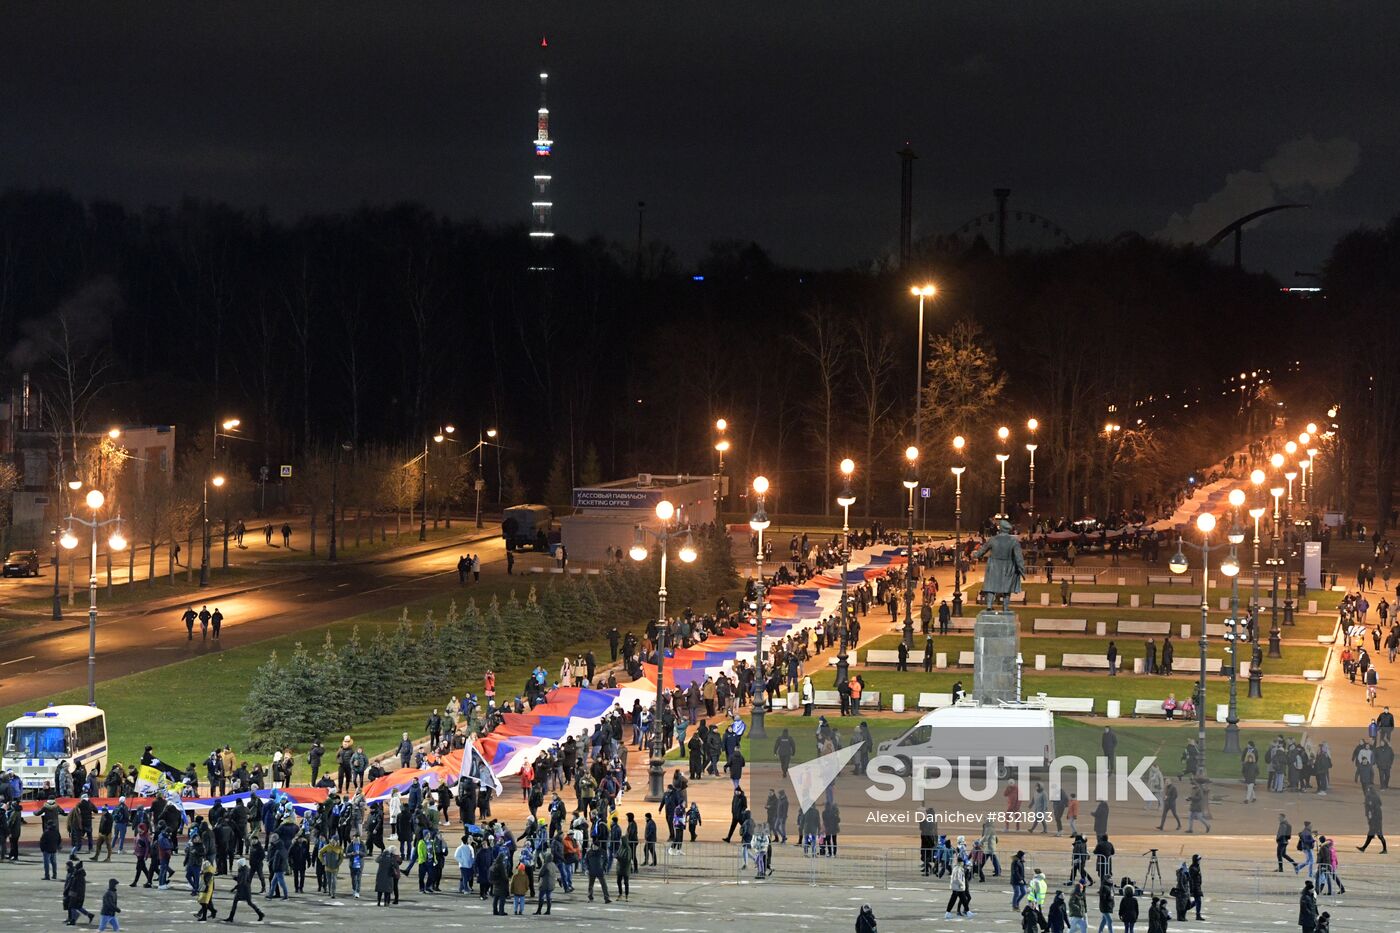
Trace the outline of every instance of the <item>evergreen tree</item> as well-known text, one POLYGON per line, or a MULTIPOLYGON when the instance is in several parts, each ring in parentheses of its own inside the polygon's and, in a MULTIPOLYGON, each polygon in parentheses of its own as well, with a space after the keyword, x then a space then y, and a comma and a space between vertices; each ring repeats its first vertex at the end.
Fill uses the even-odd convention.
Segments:
POLYGON ((502 615, 498 599, 494 595, 484 615, 481 628, 482 638, 480 643, 485 665, 495 670, 505 666, 519 654, 511 651, 507 643, 508 634, 502 615))
POLYGON ((416 644, 411 623, 409 622, 407 609, 404 609, 394 633, 389 641, 385 667, 388 677, 388 692, 395 698, 395 707, 413 698, 414 685, 410 680, 413 666, 416 662, 416 644))
POLYGON ((597 450, 592 442, 586 445, 579 477, 582 486, 594 486, 601 482, 602 476, 597 450))
POLYGON ((572 500, 572 492, 569 469, 568 458, 562 447, 555 451, 550 467, 546 483, 546 503, 556 508, 566 507, 572 500))
POLYGON ((392 665, 393 649, 383 627, 377 627, 368 652, 367 660, 373 671, 373 679, 367 690, 366 701, 369 714, 366 718, 393 712, 398 706, 397 694, 394 687, 396 668, 392 665))
POLYGON ((278 730, 281 734, 281 744, 301 745, 321 736, 323 726, 328 723, 318 699, 318 689, 316 665, 301 643, 297 642, 292 653, 282 671, 278 730))
POLYGON ((319 710, 318 731, 328 737, 347 731, 355 721, 345 670, 340 656, 336 650, 331 634, 327 630, 321 650, 313 666, 316 688, 314 704, 319 710))
POLYGON ((267 661, 254 672, 242 710, 242 719, 248 730, 250 739, 249 748, 255 751, 272 751, 282 746, 280 727, 283 718, 282 711, 281 671, 277 653, 273 650, 267 661))
POLYGON ((348 721, 358 723, 372 718, 380 712, 372 696, 378 688, 380 672, 378 663, 362 643, 358 625, 352 629, 351 636, 340 650, 339 655, 347 697, 348 721))

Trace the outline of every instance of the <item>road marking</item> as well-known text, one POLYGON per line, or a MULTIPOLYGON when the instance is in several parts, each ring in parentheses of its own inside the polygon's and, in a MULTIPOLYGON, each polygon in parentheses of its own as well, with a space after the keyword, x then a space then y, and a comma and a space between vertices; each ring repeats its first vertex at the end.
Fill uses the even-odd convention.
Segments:
POLYGON ((301 593, 299 594, 295 594, 297 595, 292 598, 299 598, 308 595, 308 593, 301 593))
POLYGON ((347 582, 347 583, 338 584, 336 588, 341 588, 346 587, 351 585, 351 584, 347 582))
POLYGON ((36 656, 31 655, 29 656, 23 657, 0 663, 0 666, 6 666, 28 660, 32 659, 36 656))

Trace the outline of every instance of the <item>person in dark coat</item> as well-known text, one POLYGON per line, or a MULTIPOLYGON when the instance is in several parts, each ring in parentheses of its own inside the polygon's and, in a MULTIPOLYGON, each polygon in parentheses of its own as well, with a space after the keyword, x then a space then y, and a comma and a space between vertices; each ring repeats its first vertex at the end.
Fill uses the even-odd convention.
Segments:
POLYGON ((855 929, 856 933, 877 933, 877 920, 870 905, 866 904, 861 907, 855 925, 855 929))
POLYGON ((67 914, 66 925, 75 925, 77 916, 81 913, 91 922, 95 915, 84 907, 86 884, 86 876, 83 862, 71 855, 67 865, 67 874, 63 890, 63 904, 67 914))
POLYGON ((121 912, 118 903, 118 880, 113 878, 108 881, 108 888, 103 894, 101 904, 99 931, 103 931, 109 926, 116 931, 121 930, 116 916, 121 912))
POLYGON ((1122 892, 1118 912, 1119 919, 1124 923, 1125 933, 1132 933, 1139 916, 1139 905, 1134 887, 1125 881, 1121 889, 1122 892))
POLYGON ((1318 910, 1313 882, 1309 880, 1305 882, 1304 888, 1300 896, 1298 923, 1303 933, 1316 933, 1318 925, 1318 910))
POLYGON ((595 882, 601 887, 605 903, 611 903, 606 873, 606 860, 605 845, 591 845, 585 855, 584 859, 588 877, 588 898, 591 902, 594 897, 593 891, 595 882))
POLYGON ((1367 824, 1367 836, 1362 845, 1357 847, 1358 851, 1365 852, 1373 839, 1379 839, 1382 847, 1381 854, 1386 854, 1388 850, 1386 838, 1383 832, 1382 807, 1380 796, 1373 786, 1367 785, 1364 790, 1364 811, 1367 824))
POLYGON ((386 850, 382 850, 376 860, 376 879, 375 883, 376 899, 376 906, 387 906, 398 901, 395 895, 397 887, 396 880, 398 870, 395 855, 386 850))

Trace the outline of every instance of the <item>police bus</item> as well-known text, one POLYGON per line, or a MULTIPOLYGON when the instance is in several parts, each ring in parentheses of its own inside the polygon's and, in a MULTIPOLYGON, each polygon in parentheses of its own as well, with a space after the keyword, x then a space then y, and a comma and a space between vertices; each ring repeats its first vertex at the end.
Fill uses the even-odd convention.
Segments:
POLYGON ((70 770, 79 762, 90 772, 95 768, 105 772, 109 759, 105 714, 101 708, 79 705, 50 706, 43 710, 25 713, 6 724, 3 757, 0 766, 18 776, 25 791, 31 791, 53 785, 57 767, 61 761, 67 761, 70 770))

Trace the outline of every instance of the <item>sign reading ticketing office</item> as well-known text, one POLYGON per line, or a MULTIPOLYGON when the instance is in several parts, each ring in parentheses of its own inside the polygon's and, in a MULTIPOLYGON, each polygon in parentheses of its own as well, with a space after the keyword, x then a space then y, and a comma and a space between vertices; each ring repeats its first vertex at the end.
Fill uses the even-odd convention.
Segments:
POLYGON ((578 508, 623 509, 651 509, 667 495, 667 489, 605 488, 574 488, 573 493, 573 507, 578 508))

